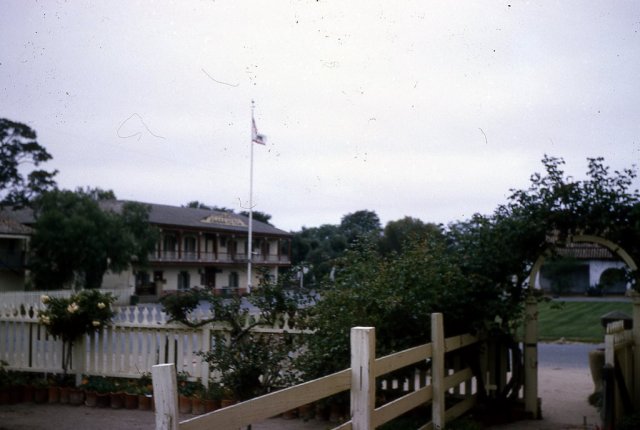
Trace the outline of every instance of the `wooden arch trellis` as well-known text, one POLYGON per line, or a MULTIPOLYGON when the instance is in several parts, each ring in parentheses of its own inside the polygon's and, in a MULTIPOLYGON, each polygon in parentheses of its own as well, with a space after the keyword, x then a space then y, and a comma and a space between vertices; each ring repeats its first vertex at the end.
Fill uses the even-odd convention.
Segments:
MULTIPOLYGON (((569 237, 568 241, 566 242, 595 243, 605 247, 620 257, 625 264, 633 271, 637 271, 638 268, 635 262, 628 252, 618 245, 611 241, 602 237, 593 235, 577 235, 569 237)), ((544 262, 548 256, 548 253, 544 253, 538 257, 538 258, 534 264, 530 273, 529 282, 529 286, 532 287, 535 285, 535 280, 544 262)))
MULTIPOLYGON (((525 388, 525 410, 533 417, 538 418, 538 383, 537 324, 537 301, 531 293, 527 300, 525 310, 524 366, 525 388)), ((568 242, 595 243, 605 247, 620 257, 629 268, 633 271, 637 271, 638 266, 628 252, 610 240, 604 238, 599 236, 582 234, 569 237, 568 242)), ((549 253, 543 253, 538 258, 534 264, 530 273, 529 280, 529 288, 533 289, 536 277, 549 253)))

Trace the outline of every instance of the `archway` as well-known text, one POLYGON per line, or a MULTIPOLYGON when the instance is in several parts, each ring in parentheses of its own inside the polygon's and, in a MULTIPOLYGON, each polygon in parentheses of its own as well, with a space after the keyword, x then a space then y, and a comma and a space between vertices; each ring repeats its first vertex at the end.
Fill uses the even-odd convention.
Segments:
MULTIPOLYGON (((570 237, 567 241, 569 243, 594 243, 602 246, 608 249, 622 260, 631 271, 637 271, 638 267, 627 251, 613 242, 602 237, 591 235, 578 235, 570 237)), ((543 253, 537 259, 532 268, 529 278, 529 288, 534 288, 542 266, 545 261, 548 257, 550 253, 543 253)), ((600 272, 601 276, 604 269, 600 272)), ((601 279, 599 275, 597 279, 601 279)))

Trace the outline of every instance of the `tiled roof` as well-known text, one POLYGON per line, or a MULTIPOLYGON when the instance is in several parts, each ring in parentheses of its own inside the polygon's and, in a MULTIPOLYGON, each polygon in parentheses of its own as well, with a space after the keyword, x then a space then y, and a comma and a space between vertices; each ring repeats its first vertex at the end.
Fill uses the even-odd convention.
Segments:
POLYGON ((609 249, 594 243, 571 243, 557 250, 558 254, 564 257, 572 257, 578 259, 587 260, 591 259, 608 260, 616 259, 616 257, 609 249))
POLYGON ((33 229, 15 220, 4 217, 0 214, 0 234, 6 235, 25 236, 30 235, 33 231, 33 229))
MULTIPOLYGON (((170 227, 178 227, 193 228, 201 230, 224 231, 233 231, 243 233, 248 232, 248 217, 239 214, 216 211, 205 209, 190 208, 148 203, 141 203, 150 206, 149 221, 153 224, 170 227)), ((290 235, 290 233, 254 219, 253 222, 253 232, 258 234, 275 235, 290 235)), ((100 204, 105 209, 111 209, 117 212, 120 211, 125 201, 105 201, 100 204)))
MULTIPOLYGON (((149 220, 152 224, 176 228, 192 228, 204 231, 208 230, 218 232, 224 231, 244 233, 248 233, 248 217, 239 214, 192 208, 181 207, 158 204, 137 202, 150 207, 149 220)), ((35 222, 32 210, 28 209, 23 209, 15 211, 6 210, 0 213, 0 218, 8 219, 18 223, 30 225, 35 222)), ((290 233, 254 219, 253 224, 253 233, 265 235, 290 236, 290 233)), ((100 201, 100 206, 104 209, 120 212, 126 201, 114 200, 100 201)))

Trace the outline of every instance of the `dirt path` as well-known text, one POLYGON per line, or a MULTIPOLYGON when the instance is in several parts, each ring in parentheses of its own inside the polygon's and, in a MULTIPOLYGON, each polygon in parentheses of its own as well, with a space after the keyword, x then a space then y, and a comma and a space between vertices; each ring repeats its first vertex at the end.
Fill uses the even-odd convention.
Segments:
MULTIPOLYGON (((57 405, 25 403, 21 404, 0 406, 0 430, 114 430, 118 429, 137 430, 155 430, 155 416, 153 412, 136 410, 91 408, 84 406, 57 405)), ((252 425, 252 430, 323 430, 335 426, 325 421, 309 420, 308 422, 298 419, 287 420, 280 418, 276 418, 252 425)), ((194 416, 182 416, 181 421, 194 416)))
POLYGON ((542 419, 538 420, 517 422, 509 424, 491 427, 491 430, 552 430, 575 429, 588 430, 595 429, 601 424, 597 409, 589 404, 587 398, 592 393, 594 388, 589 369, 583 368, 541 368, 539 374, 539 396, 542 400, 542 419))
MULTIPOLYGON (((524 430, 595 429, 599 421, 597 410, 588 404, 587 397, 593 390, 593 385, 588 368, 541 367, 539 374, 539 394, 542 399, 543 420, 515 422, 511 424, 491 427, 491 430, 524 430)), ((139 430, 155 430, 155 417, 153 412, 135 410, 90 408, 83 406, 19 404, 0 406, 0 430, 109 430, 116 429, 139 430)), ((322 430, 334 427, 331 423, 313 419, 306 422, 298 419, 290 420, 275 418, 252 426, 252 430, 322 430)), ((181 421, 193 416, 181 416, 181 421)))

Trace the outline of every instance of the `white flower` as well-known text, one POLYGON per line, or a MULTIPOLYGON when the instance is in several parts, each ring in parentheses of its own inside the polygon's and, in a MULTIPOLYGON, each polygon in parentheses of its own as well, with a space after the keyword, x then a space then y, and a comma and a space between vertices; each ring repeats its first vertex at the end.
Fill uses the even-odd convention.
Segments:
POLYGON ((95 327, 99 327, 101 325, 100 321, 94 320, 93 319, 92 324, 95 327))
POLYGON ((79 306, 74 302, 73 302, 67 307, 67 311, 70 313, 75 313, 79 308, 79 306))
POLYGON ((49 325, 50 323, 50 317, 45 315, 41 317, 41 322, 45 325, 49 325))
POLYGON ((100 301, 97 305, 99 309, 104 309, 106 307, 105 303, 101 302, 100 301))
POLYGON ((47 295, 42 295, 41 298, 41 302, 44 304, 48 303, 50 299, 51 298, 47 295))

